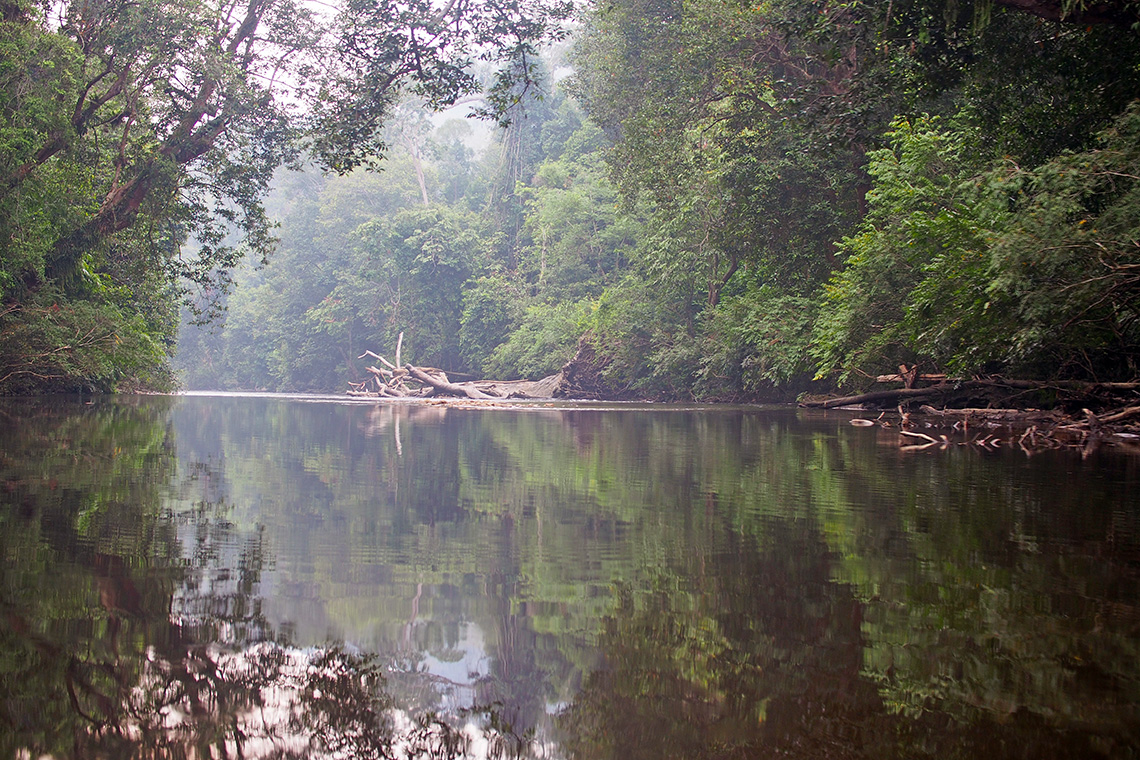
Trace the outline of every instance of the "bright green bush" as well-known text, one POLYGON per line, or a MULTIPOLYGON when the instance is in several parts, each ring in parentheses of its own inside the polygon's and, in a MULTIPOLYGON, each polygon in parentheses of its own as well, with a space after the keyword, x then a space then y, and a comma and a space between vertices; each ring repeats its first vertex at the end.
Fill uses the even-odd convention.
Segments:
POLYGON ((986 320, 987 240, 991 235, 992 209, 980 187, 976 167, 969 161, 965 134, 943 127, 936 119, 925 117, 912 120, 896 119, 889 135, 891 147, 870 153, 869 171, 875 182, 868 196, 869 211, 856 234, 840 241, 839 248, 844 265, 824 287, 810 351, 817 364, 817 377, 837 376, 840 383, 896 367, 899 363, 919 364, 927 369, 962 368, 974 338, 971 331, 986 320))
POLYGON ((507 339, 493 350, 483 366, 485 376, 500 379, 539 379, 556 373, 574 356, 578 340, 583 331, 583 325, 590 308, 588 300, 574 303, 536 304, 527 308, 520 324, 507 339))

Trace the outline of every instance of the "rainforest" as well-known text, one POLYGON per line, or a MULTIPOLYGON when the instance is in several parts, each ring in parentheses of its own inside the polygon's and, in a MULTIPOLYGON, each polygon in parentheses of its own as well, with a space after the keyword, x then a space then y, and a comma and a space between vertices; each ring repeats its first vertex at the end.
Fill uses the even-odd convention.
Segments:
POLYGON ((0 0, 0 758, 302 758, 622 760, 1136 759, 1140 728, 1140 3, 1123 0, 0 0))
POLYGON ((540 378, 588 351, 607 397, 655 400, 790 400, 806 392, 858 390, 900 367, 957 378, 999 375, 1034 380, 1134 382, 1140 330, 1140 45, 1134 4, 764 0, 600 0, 590 4, 351 1, 335 11, 286 0, 148 0, 47 3, 4 0, 0 36, 0 392, 6 394, 187 388, 339 393, 365 377, 364 351, 390 353, 402 333, 406 358, 462 377, 540 378))

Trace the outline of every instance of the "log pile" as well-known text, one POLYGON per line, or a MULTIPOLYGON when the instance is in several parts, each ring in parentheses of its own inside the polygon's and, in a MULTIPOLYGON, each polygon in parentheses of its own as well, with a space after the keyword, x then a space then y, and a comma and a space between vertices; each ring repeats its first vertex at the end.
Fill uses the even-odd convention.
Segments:
POLYGON ((349 382, 348 396, 369 398, 416 399, 445 396, 479 400, 546 399, 571 396, 563 392, 562 373, 535 381, 522 380, 510 381, 483 380, 453 383, 442 369, 428 367, 418 367, 408 363, 401 364, 403 336, 402 332, 397 342, 394 362, 372 351, 367 351, 357 359, 371 358, 376 362, 365 368, 370 376, 363 382, 349 382))
POLYGON ((370 366, 366 368, 371 376, 363 382, 357 383, 349 381, 348 395, 356 397, 404 399, 428 398, 435 396, 449 396, 473 399, 548 398, 546 394, 532 395, 531 389, 540 383, 525 381, 503 382, 494 381, 452 382, 443 370, 430 367, 417 367, 409 363, 397 366, 370 351, 360 357, 370 356, 377 358, 382 367, 370 366))
POLYGON ((854 418, 850 423, 857 426, 897 427, 902 451, 942 449, 952 445, 979 446, 992 449, 1004 446, 1017 447, 1027 452, 1053 448, 1080 448, 1086 456, 1103 444, 1140 447, 1140 382, 1113 383, 1021 380, 996 377, 951 380, 941 375, 918 375, 914 368, 901 367, 898 375, 879 376, 876 381, 902 383, 904 387, 839 397, 801 400, 800 406, 828 409, 842 408, 867 410, 897 407, 897 416, 884 410, 874 419, 854 418), (923 380, 932 384, 921 387, 923 380))
POLYGON ((1140 401, 1140 382, 1122 382, 1044 381, 1010 379, 997 376, 966 379, 952 379, 942 375, 917 375, 914 368, 901 367, 899 375, 881 375, 876 380, 881 383, 902 382, 904 387, 838 397, 806 398, 799 402, 802 407, 835 408, 854 406, 871 406, 877 408, 907 407, 913 402, 936 403, 945 408, 972 406, 979 408, 1002 407, 1020 409, 1030 406, 1069 409, 1091 408, 1097 411, 1118 410, 1140 401), (925 380, 932 384, 920 385, 925 380))

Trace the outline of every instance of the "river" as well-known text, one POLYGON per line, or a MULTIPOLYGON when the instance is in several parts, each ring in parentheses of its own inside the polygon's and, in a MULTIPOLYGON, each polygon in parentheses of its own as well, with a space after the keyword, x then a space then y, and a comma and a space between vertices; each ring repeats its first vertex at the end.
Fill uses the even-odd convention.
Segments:
POLYGON ((0 757, 524 757, 634 760, 638 758, 1130 758, 1140 754, 1140 457, 1120 450, 1026 452, 1014 446, 902 449, 893 430, 851 426, 848 413, 753 407, 528 404, 500 410, 313 397, 189 395, 0 401, 0 757))

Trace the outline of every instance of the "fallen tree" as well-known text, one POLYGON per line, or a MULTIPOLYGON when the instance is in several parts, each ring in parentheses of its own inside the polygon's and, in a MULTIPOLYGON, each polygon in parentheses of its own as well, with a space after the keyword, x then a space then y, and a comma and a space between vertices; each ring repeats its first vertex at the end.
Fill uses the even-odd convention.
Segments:
POLYGON ((365 368, 370 374, 369 379, 359 383, 349 382, 348 395, 358 397, 425 398, 437 395, 464 397, 475 399, 502 398, 506 395, 491 389, 480 389, 476 383, 453 383, 442 369, 428 367, 417 367, 409 363, 399 367, 379 355, 369 351, 357 358, 370 356, 378 360, 385 367, 370 366, 365 368))
POLYGON ((410 399, 445 396, 482 400, 603 399, 625 398, 623 394, 610 388, 605 381, 603 373, 606 363, 597 357, 588 336, 583 337, 573 358, 555 374, 538 380, 483 380, 452 382, 443 370, 430 367, 418 367, 408 363, 401 364, 403 333, 397 340, 394 362, 372 351, 365 351, 358 359, 373 358, 377 363, 364 368, 369 375, 363 382, 349 382, 348 395, 357 397, 410 399))
POLYGON ((838 397, 801 399, 799 405, 805 407, 832 408, 859 405, 873 405, 877 407, 891 407, 919 400, 937 400, 947 407, 961 406, 965 403, 982 401, 985 407, 1000 405, 1010 407, 1045 406, 1063 408, 1081 408, 1087 406, 1096 409, 1127 405, 1130 401, 1140 400, 1140 383, 1130 382, 1033 381, 993 377, 964 380, 944 380, 926 387, 906 387, 838 397))
POLYGON ((426 371, 408 364, 404 366, 408 374, 438 392, 451 395, 460 396, 476 399, 496 398, 501 396, 486 393, 469 384, 456 384, 449 381, 444 373, 439 372, 437 376, 433 376, 426 371))
POLYGON ((913 387, 915 376, 904 371, 897 376, 879 376, 878 382, 905 382, 907 387, 830 398, 802 399, 799 406, 826 409, 897 409, 897 415, 883 410, 875 419, 855 418, 849 421, 859 427, 898 428, 900 450, 909 452, 942 449, 955 445, 996 449, 1002 446, 1016 447, 1028 453, 1047 448, 1079 448, 1086 457, 1103 444, 1140 447, 1140 382, 1035 381, 996 377, 965 380, 948 380, 927 376, 938 382, 927 387, 913 387), (914 402, 924 402, 914 411, 914 402))

